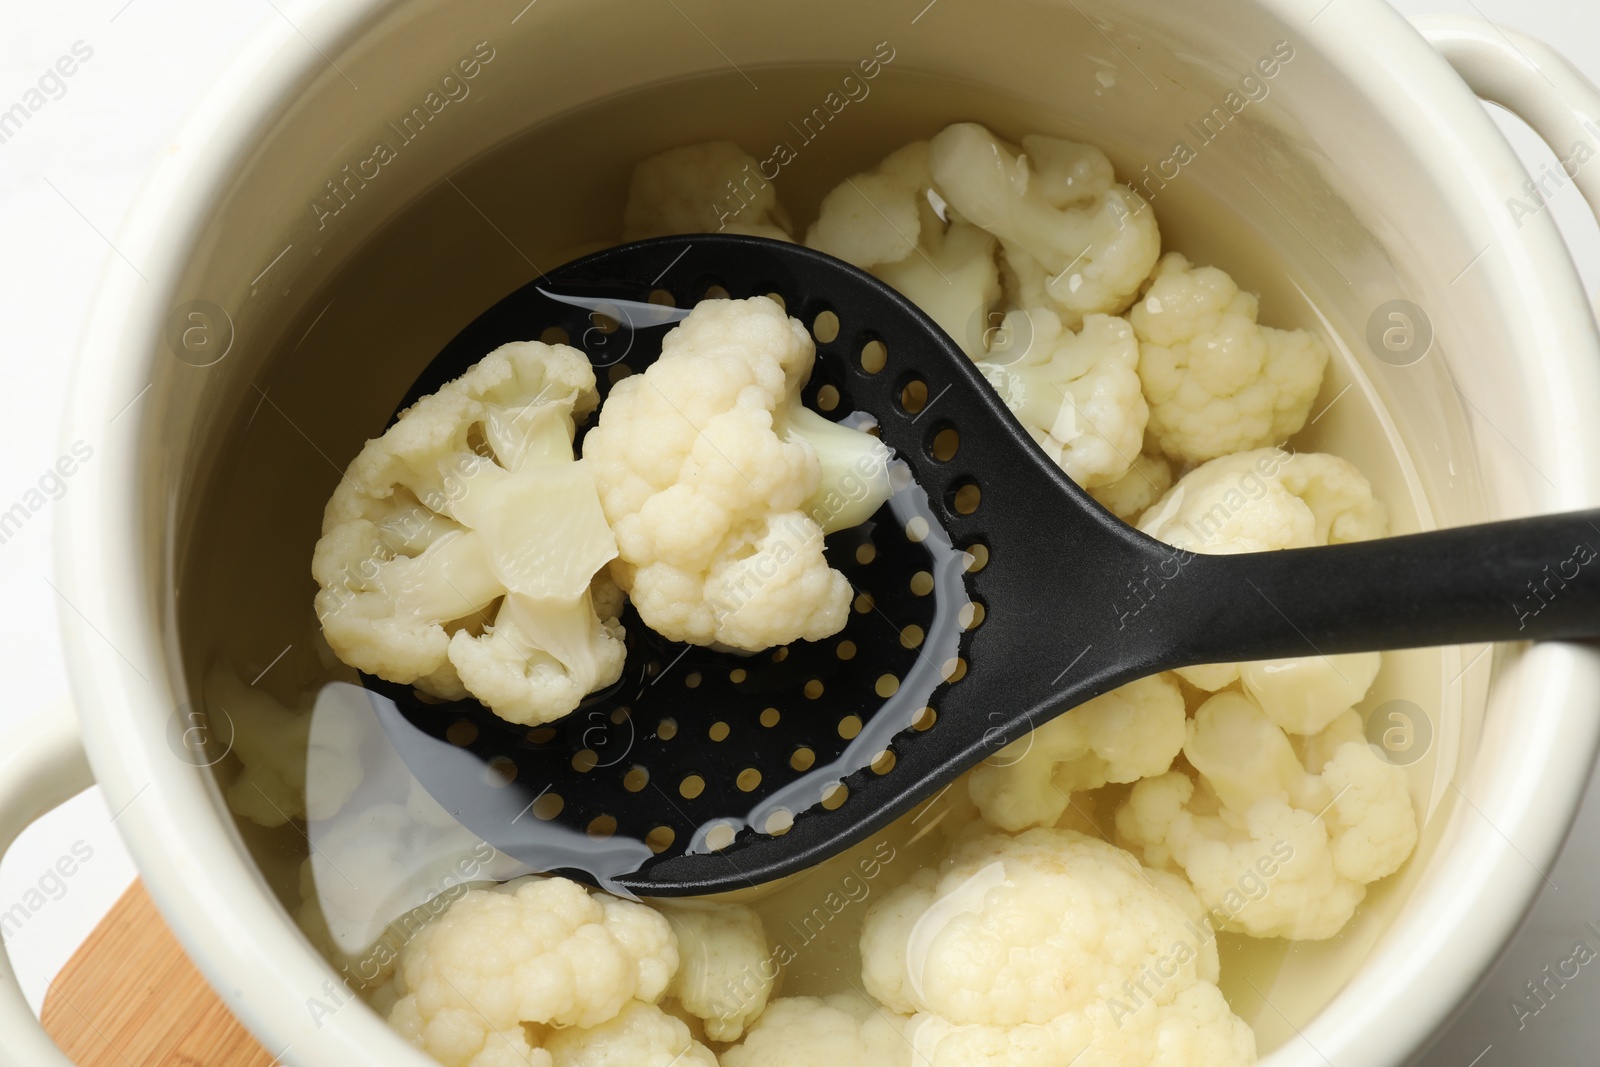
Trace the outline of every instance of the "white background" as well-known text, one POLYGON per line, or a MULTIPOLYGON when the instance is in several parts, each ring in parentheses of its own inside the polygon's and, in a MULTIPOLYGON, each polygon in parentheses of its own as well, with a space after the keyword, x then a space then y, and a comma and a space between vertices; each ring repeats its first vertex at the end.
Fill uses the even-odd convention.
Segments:
MULTIPOLYGON (((109 246, 166 139, 257 25, 286 16, 266 0, 0 0, 0 111, 14 103, 77 41, 93 49, 60 98, 51 101, 0 149, 0 487, 0 511, 21 498, 62 452, 58 424, 77 332, 100 272, 131 270, 109 246)), ((1541 903, 1526 935, 1490 983, 1492 987, 1426 1062, 1461 1067, 1523 1062, 1591 1063, 1600 1040, 1600 1022, 1587 1007, 1600 998, 1600 975, 1590 975, 1519 1034, 1511 1030, 1505 995, 1548 963, 1564 957, 1583 918, 1600 920, 1600 896, 1579 890, 1576 878, 1594 875, 1596 849, 1567 856, 1551 877, 1569 890, 1541 903)), ((76 842, 93 855, 5 945, 36 1008, 53 976, 134 876, 97 789, 33 826, 0 866, 0 912, 17 902, 76 842)), ((0 654, 0 736, 64 697, 67 687, 55 629, 60 604, 48 583, 53 510, 48 505, 0 547, 0 602, 5 608, 0 654)), ((1600 3, 1577 0, 1395 0, 1401 11, 1482 14, 1552 41, 1600 83, 1600 3)), ((1600 287, 1600 235, 1570 184, 1552 202, 1591 293, 1600 287)), ((1513 120, 1500 121, 1531 166, 1554 158, 1513 120)), ((1600 841, 1600 800, 1589 805, 1589 840, 1600 841)))

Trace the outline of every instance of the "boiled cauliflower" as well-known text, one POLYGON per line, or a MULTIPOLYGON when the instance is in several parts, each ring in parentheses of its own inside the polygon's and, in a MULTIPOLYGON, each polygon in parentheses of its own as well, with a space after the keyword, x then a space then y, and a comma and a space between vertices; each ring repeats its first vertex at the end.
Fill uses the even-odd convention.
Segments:
POLYGON ((1227 1067, 1256 1063, 1255 1038, 1248 1026, 1234 1014, 1217 986, 1205 982, 1186 989, 1158 1008, 1131 1009, 1119 999, 1105 1013, 1061 1016, 1046 1023, 1001 1027, 982 1024, 954 1025, 936 1016, 919 1016, 906 1030, 916 1067, 966 1067, 975 1063, 1000 1067, 1056 1067, 1063 1064, 1085 1067, 1189 1067, 1196 1065, 1227 1067))
MULTIPOLYGON (((599 617, 591 585, 617 551, 587 465, 573 460, 574 420, 584 418, 598 402, 593 371, 584 355, 565 346, 525 342, 502 345, 460 377, 408 408, 382 436, 368 442, 346 472, 327 506, 311 569, 320 587, 315 603, 328 643, 347 664, 448 700, 474 696, 506 720, 528 726, 553 720, 575 709, 585 694, 617 681, 624 662, 623 632, 614 615, 599 617)), ((614 613, 619 600, 602 589, 614 613)))
POLYGON ((1008 313, 1002 333, 1012 344, 997 346, 976 364, 1009 408, 1050 457, 1078 484, 1088 488, 1106 487, 1127 475, 1142 447, 1148 410, 1137 375, 1138 346, 1126 321, 1109 315, 1090 314, 1077 334, 1065 329, 1056 313, 1043 309, 1008 313))
POLYGON ((893 153, 872 171, 853 177, 830 192, 806 238, 808 245, 870 270, 924 310, 972 358, 1035 439, 1080 485, 1107 486, 1126 475, 1141 450, 1148 413, 1137 372, 1138 343, 1126 321, 1103 314, 1124 309, 1149 271, 1160 245, 1152 216, 1132 192, 1112 186, 1111 165, 1098 150, 1051 138, 1027 138, 1030 155, 1018 157, 980 126, 959 123, 928 142, 915 142, 893 153), (1010 310, 1002 314, 1001 260, 1012 277, 1033 280, 1010 294, 1010 310), (1046 281, 1039 256, 1061 277, 1046 281), (1059 255, 1061 242, 1072 242, 1071 253, 1059 255))
POLYGON ((1098 788, 1110 782, 1126 783, 1165 772, 1184 745, 1187 718, 1183 694, 1169 675, 1156 675, 1133 682, 1093 699, 1045 723, 977 767, 968 775, 968 788, 985 821, 1009 832, 1056 823, 1066 812, 1073 792, 1098 788))
MULTIPOLYGON (((1348 543, 1386 535, 1387 516, 1366 478, 1348 461, 1322 453, 1289 453, 1279 449, 1260 449, 1213 459, 1183 477, 1138 519, 1138 529, 1179 549, 1203 554, 1230 554, 1348 543)), ((1338 713, 1361 699, 1377 673, 1382 655, 1376 652, 1270 661, 1253 668, 1251 684, 1274 720, 1297 733, 1315 733, 1338 713)), ((1240 679, 1240 663, 1187 667, 1177 671, 1186 681, 1208 691, 1220 690, 1240 679)))
POLYGON ((310 849, 300 868, 301 924, 308 937, 336 957, 361 958, 362 966, 349 970, 370 986, 376 979, 373 962, 393 962, 394 952, 382 949, 383 961, 367 951, 396 928, 415 930, 470 884, 503 881, 529 872, 529 866, 497 850, 465 827, 422 786, 389 741, 367 688, 348 682, 331 682, 318 690, 310 736, 313 752, 325 735, 336 732, 353 757, 359 755, 363 776, 355 793, 340 800, 344 786, 335 776, 325 783, 314 765, 307 781, 307 820, 302 831, 310 849), (329 790, 338 804, 329 803, 329 790))
POLYGON ((776 969, 761 918, 745 906, 699 902, 657 903, 671 925, 679 948, 681 964, 666 994, 704 1024, 705 1032, 710 1039, 724 1042, 737 1040, 751 1022, 761 1016, 772 990, 776 969))
POLYGON ((903 1034, 908 1019, 885 1012, 859 994, 847 993, 825 997, 788 997, 775 1000, 760 1019, 754 1023, 744 1041, 721 1055, 721 1067, 912 1067, 911 1048, 903 1034))
POLYGON ((972 358, 1045 450, 1081 485, 1108 486, 1126 475, 1140 452, 1148 413, 1136 369, 1139 346, 1126 322, 1096 314, 1125 308, 1152 265, 1160 245, 1152 216, 1132 192, 1112 188, 1111 165, 1097 149, 1049 138, 1027 139, 1036 158, 1015 157, 979 125, 961 124, 895 151, 872 170, 851 177, 829 192, 805 238, 808 245, 871 271, 920 307, 972 358), (1012 308, 1002 314, 1001 258, 1012 277, 1031 277, 1035 283, 1013 294, 1012 308), (1067 258, 1049 252, 1050 241, 1086 241, 1067 258), (1028 248, 1046 257, 1060 277, 1048 283, 1028 248), (995 176, 985 169, 987 159, 1009 159, 995 176), (935 162, 953 185, 946 190, 935 162))
POLYGON ((887 449, 871 435, 834 424, 801 405, 799 394, 811 371, 815 348, 805 329, 766 298, 702 301, 663 341, 661 356, 648 370, 617 382, 583 448, 619 549, 611 572, 648 626, 672 640, 754 651, 800 639, 817 640, 842 628, 852 593, 845 576, 829 568, 823 553, 823 534, 862 523, 889 497, 887 449))
POLYGON ((1384 536, 1387 531, 1387 514, 1358 468, 1339 457, 1321 453, 1293 453, 1271 448, 1233 454, 1208 462, 1188 473, 1139 518, 1138 529, 1175 547, 1198 553, 1227 554, 1349 543, 1384 536))
POLYGON ((864 985, 891 1013, 914 1016, 906 1028, 916 1063, 1018 1065, 1078 1064, 1087 1067, 1136 1064, 1166 1067, 1203 1063, 1211 1067, 1254 1062, 1254 1037, 1244 1022, 1233 1015, 1216 987, 1219 956, 1193 895, 1178 879, 1145 870, 1121 849, 1068 830, 1040 828, 1012 837, 997 833, 958 841, 936 871, 926 868, 878 902, 868 914, 861 939, 864 985))
POLYGON ((312 707, 288 708, 262 689, 244 683, 230 667, 219 664, 207 672, 204 688, 207 710, 206 731, 231 738, 231 751, 244 768, 225 793, 232 811, 264 827, 277 827, 297 818, 326 819, 338 811, 360 785, 363 771, 358 747, 360 728, 349 717, 332 712, 314 718, 312 707))
POLYGON ((995 237, 950 213, 932 183, 928 142, 915 142, 891 154, 872 171, 854 176, 831 191, 821 205, 819 216, 805 237, 809 246, 871 271, 925 311, 970 357, 977 358, 987 350, 988 313, 1001 296, 995 237))
POLYGON ((871 171, 856 175, 833 189, 822 201, 817 221, 809 228, 804 242, 810 247, 866 269, 903 260, 915 254, 921 233, 922 207, 932 183, 928 162, 928 143, 920 140, 895 151, 871 171))
POLYGON ((1140 342, 1139 372, 1150 407, 1150 431, 1161 450, 1175 459, 1194 463, 1281 442, 1302 428, 1318 391, 1329 354, 1321 338, 1305 330, 1283 331, 1257 324, 1258 300, 1253 294, 1241 292, 1227 273, 1215 267, 1195 267, 1179 253, 1168 253, 1160 262, 1148 290, 1127 316, 1140 342))
POLYGON ((545 1040, 544 1047, 554 1067, 717 1067, 717 1059, 710 1050, 694 1039, 687 1026, 655 1005, 634 1000, 625 1005, 617 1016, 594 1027, 556 1030, 545 1040))
POLYGON ((1126 473, 1111 483, 1090 489, 1091 496, 1118 517, 1132 523, 1172 486, 1173 477, 1170 463, 1158 453, 1142 452, 1130 465, 1126 473))
POLYGON ((1183 751, 1198 777, 1175 771, 1139 782, 1115 817, 1118 833, 1126 843, 1142 850, 1147 864, 1182 869, 1217 926, 1261 937, 1322 939, 1334 936, 1350 918, 1370 883, 1395 872, 1416 845, 1417 825, 1403 770, 1384 761, 1365 743, 1358 713, 1345 711, 1308 745, 1309 765, 1298 756, 1288 738, 1247 694, 1229 690, 1209 698, 1195 713, 1183 751))
MULTIPOLYGON (((616 1057, 664 1050, 688 1034, 680 1022, 626 1012, 635 1000, 652 1006, 664 993, 678 965, 678 949, 666 919, 647 906, 594 893, 567 879, 534 877, 464 894, 405 947, 396 978, 398 998, 388 1017, 392 1029, 447 1067, 519 1067, 526 1064, 651 1062, 616 1057), (560 1054, 539 1048, 553 1028, 602 1028, 586 1051, 583 1040, 568 1036, 556 1042, 560 1054)), ((685 1042, 658 1061, 663 1065, 689 1045, 685 1042)))
POLYGON ((955 218, 940 218, 931 198, 924 197, 919 208, 923 217, 917 254, 875 267, 874 274, 921 308, 973 359, 982 355, 989 338, 998 331, 990 328, 991 310, 1000 300, 1001 290, 995 256, 996 240, 983 230, 955 218))
POLYGON ((1000 141, 980 124, 960 123, 946 128, 929 142, 928 163, 934 186, 957 216, 999 238, 1008 285, 1008 302, 1015 308, 1051 307, 1074 330, 1088 314, 1121 312, 1130 304, 1157 261, 1161 244, 1153 211, 1132 189, 1115 183, 1112 167, 1104 153, 1092 146, 1041 135, 1024 137, 1020 149, 1000 141))
POLYGON ((1250 695, 1275 725, 1289 734, 1310 735, 1325 730, 1337 717, 1364 699, 1381 667, 1381 653, 1355 653, 1327 656, 1313 656, 1240 663, 1240 677, 1244 691, 1250 695))
POLYGON ((716 141, 671 149, 639 163, 633 172, 624 217, 623 241, 678 234, 721 232, 748 234, 791 242, 788 214, 777 201, 775 186, 761 175, 758 161, 730 142, 716 141))
POLYGON ((416 910, 431 902, 443 888, 504 880, 527 872, 529 867, 487 844, 457 821, 416 783, 405 802, 384 802, 356 808, 329 822, 312 824, 307 835, 312 852, 301 864, 299 884, 303 902, 314 903, 326 932, 341 953, 357 954, 380 937, 385 928, 396 921, 416 923, 416 910))

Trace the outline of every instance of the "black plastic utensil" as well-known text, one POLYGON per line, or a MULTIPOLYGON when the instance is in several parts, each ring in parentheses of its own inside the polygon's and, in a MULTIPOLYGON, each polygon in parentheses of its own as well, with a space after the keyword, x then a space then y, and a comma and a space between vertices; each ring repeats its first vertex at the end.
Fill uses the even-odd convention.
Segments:
POLYGON ((803 247, 746 236, 696 235, 643 241, 579 259, 509 295, 463 330, 416 381, 402 408, 453 378, 509 340, 561 339, 587 352, 603 389, 656 359, 666 329, 705 296, 777 294, 803 324, 834 314, 804 400, 835 418, 867 412, 898 458, 896 496, 866 525, 828 537, 827 555, 859 594, 844 632, 748 657, 665 641, 628 613, 629 656, 623 679, 559 723, 532 731, 503 722, 475 702, 423 702, 407 687, 367 678, 388 736, 425 787, 477 835, 523 861, 621 891, 663 896, 739 889, 804 869, 864 838, 1025 732, 1087 699, 1141 676, 1184 665, 1487 641, 1600 636, 1600 509, 1328 547, 1223 556, 1180 554, 1111 516, 1043 454, 954 342, 913 304, 864 271, 803 247))

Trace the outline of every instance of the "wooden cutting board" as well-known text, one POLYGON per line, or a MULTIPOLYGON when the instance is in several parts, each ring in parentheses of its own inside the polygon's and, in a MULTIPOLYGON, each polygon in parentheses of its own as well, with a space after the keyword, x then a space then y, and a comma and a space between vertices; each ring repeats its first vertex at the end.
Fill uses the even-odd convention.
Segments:
POLYGON ((59 974, 49 990, 41 1014, 46 1030, 77 1067, 272 1067, 276 1062, 231 1014, 184 953, 141 884, 136 880, 59 974))

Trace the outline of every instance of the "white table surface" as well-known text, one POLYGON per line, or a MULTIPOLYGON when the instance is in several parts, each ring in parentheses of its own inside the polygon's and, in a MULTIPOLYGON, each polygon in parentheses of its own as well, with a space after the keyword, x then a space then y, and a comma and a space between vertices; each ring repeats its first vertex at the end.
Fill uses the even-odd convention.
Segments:
MULTIPOLYGON (((0 0, 0 111, 12 105, 61 55, 93 49, 62 91, 0 148, 0 493, 0 511, 22 497, 59 455, 58 426, 77 332, 101 270, 125 270, 108 247, 167 137, 258 25, 283 17, 268 0, 0 0)), ((1593 788, 1574 839, 1549 878, 1560 889, 1546 892, 1519 938, 1459 1020, 1418 1064, 1436 1067, 1484 1067, 1522 1063, 1576 1064, 1600 1061, 1600 977, 1588 969, 1520 1030, 1506 1001, 1547 964, 1566 958, 1588 920, 1600 927, 1600 788, 1593 788)), ((98 790, 92 790, 33 826, 0 865, 0 912, 44 889, 45 900, 5 942, 25 989, 37 1009, 53 976, 135 875, 98 790), (76 856, 71 878, 47 875, 63 856, 76 856)), ((9 699, 0 702, 0 735, 18 727, 67 692, 56 626, 60 603, 48 583, 52 511, 48 505, 0 546, 0 604, 5 606, 0 668, 9 699)), ((1485 15, 1555 43, 1600 83, 1600 4, 1579 0, 1394 0, 1404 13, 1442 12, 1485 15)), ((1555 195, 1553 205, 1591 294, 1600 288, 1600 233, 1570 184, 1555 195)), ((1520 125, 1502 114, 1499 121, 1532 167, 1555 158, 1520 125)))

